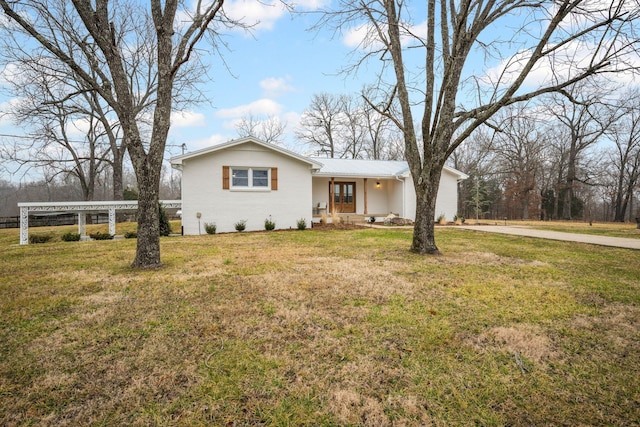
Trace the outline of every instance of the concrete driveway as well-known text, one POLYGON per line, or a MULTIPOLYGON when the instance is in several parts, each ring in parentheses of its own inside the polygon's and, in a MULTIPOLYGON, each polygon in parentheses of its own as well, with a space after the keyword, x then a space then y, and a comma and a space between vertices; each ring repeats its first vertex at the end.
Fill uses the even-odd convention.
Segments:
POLYGON ((598 245, 640 250, 640 239, 613 237, 593 235, 562 232, 542 230, 519 226, 494 226, 482 225, 470 226, 462 226, 456 227, 479 232, 488 232, 547 239, 584 243, 598 245))

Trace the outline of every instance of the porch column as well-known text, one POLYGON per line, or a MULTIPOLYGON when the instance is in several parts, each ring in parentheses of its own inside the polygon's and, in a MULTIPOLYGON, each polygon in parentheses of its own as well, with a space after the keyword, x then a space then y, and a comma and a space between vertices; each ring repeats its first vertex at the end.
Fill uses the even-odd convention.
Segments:
POLYGON ((365 178, 363 179, 364 183, 364 215, 366 216, 368 213, 368 207, 367 188, 367 178, 365 178))
POLYGON ((28 232, 28 219, 29 211, 28 207, 20 207, 20 245, 26 245, 29 243, 28 232))
POLYGON ((335 212, 335 188, 334 179, 332 176, 331 180, 330 191, 330 213, 332 216, 335 212))
POLYGON ((111 235, 115 235, 116 233, 116 211, 115 207, 109 207, 108 212, 109 230, 109 234, 111 235))
POLYGON ((87 239, 86 238, 86 213, 83 211, 79 211, 78 214, 78 232, 83 240, 87 239))

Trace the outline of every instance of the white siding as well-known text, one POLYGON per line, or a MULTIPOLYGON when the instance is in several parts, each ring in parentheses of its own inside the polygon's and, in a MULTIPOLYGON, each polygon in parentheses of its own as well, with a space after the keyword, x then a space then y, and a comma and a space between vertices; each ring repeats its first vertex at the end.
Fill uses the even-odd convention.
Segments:
POLYGON ((453 221, 455 215, 457 215, 458 190, 457 185, 457 176, 445 169, 442 171, 436 203, 436 208, 435 215, 436 219, 442 214, 444 214, 446 221, 453 221))
POLYGON ((310 165, 250 142, 185 160, 183 165, 182 212, 183 233, 188 235, 205 234, 204 223, 215 223, 219 232, 235 232, 234 224, 242 219, 247 221, 246 231, 264 230, 264 221, 268 218, 275 222, 277 229, 297 228, 297 220, 304 218, 310 227, 312 210, 310 165), (222 185, 223 166, 237 167, 278 168, 278 189, 273 191, 255 190, 223 190, 222 185), (199 211, 201 219, 196 218, 199 211))
POLYGON ((407 211, 405 206, 406 202, 406 197, 404 193, 405 189, 404 179, 400 180, 393 180, 385 181, 385 184, 389 187, 387 191, 389 203, 386 209, 381 211, 387 215, 391 213, 406 218, 412 218, 416 210, 411 210, 407 211))
MULTIPOLYGON (((437 219, 441 214, 445 215, 446 220, 452 221, 457 212, 457 199, 458 195, 457 184, 457 176, 451 172, 443 170, 440 181, 436 204, 434 219, 437 219)), ((405 179, 405 209, 404 217, 415 220, 416 208, 416 197, 413 182, 410 176, 405 179)))

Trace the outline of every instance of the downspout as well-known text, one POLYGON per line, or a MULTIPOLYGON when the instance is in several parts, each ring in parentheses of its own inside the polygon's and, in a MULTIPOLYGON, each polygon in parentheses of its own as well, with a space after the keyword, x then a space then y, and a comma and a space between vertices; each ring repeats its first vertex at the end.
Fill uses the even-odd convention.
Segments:
POLYGON ((401 178, 397 175, 395 175, 394 178, 402 183, 402 205, 401 218, 405 218, 405 179, 401 178))

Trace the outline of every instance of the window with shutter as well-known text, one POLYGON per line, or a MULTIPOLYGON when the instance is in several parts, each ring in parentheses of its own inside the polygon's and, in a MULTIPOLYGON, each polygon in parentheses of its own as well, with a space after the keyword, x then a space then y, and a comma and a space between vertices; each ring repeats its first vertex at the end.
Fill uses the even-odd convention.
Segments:
POLYGON ((277 189, 277 168, 257 168, 247 167, 223 166, 223 189, 228 190, 268 191, 277 189))

